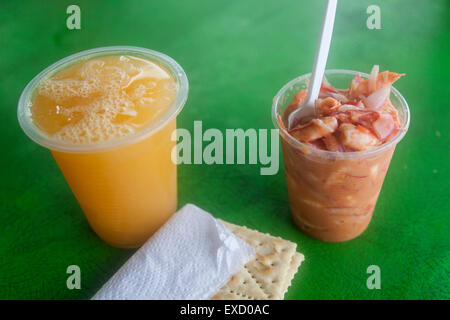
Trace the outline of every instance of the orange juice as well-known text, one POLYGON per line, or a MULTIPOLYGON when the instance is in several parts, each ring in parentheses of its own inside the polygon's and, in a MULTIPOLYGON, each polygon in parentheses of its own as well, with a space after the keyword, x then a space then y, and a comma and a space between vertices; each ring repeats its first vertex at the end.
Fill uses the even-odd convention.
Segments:
POLYGON ((181 68, 170 58, 154 51, 130 47, 112 47, 90 50, 65 59, 45 70, 24 90, 19 105, 19 119, 24 130, 33 140, 49 148, 94 231, 106 242, 116 247, 139 247, 175 212, 177 205, 177 185, 176 164, 171 161, 171 151, 175 144, 170 137, 176 128, 176 115, 184 104, 187 93, 187 80, 181 68))

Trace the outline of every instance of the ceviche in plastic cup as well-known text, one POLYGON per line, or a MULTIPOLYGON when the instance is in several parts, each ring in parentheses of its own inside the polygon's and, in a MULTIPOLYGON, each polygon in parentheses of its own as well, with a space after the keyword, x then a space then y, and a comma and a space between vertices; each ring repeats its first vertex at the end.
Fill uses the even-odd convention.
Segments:
POLYGON ((350 240, 361 234, 370 223, 375 206, 396 145, 405 135, 409 126, 410 114, 406 100, 391 84, 404 75, 386 71, 380 73, 378 66, 374 66, 370 74, 347 70, 326 70, 319 96, 315 103, 316 113, 314 118, 302 119, 289 131, 287 119, 290 113, 300 107, 305 102, 310 74, 303 75, 289 82, 278 92, 273 101, 272 118, 275 126, 280 132, 290 206, 293 220, 302 231, 312 237, 327 242, 338 242, 350 240))

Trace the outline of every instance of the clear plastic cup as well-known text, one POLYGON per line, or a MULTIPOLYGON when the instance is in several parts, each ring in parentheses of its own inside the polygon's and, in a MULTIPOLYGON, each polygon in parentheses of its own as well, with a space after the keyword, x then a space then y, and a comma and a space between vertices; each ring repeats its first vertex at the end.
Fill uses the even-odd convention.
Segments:
POLYGON ((171 134, 176 128, 176 118, 186 102, 188 91, 188 81, 185 73, 176 61, 161 53, 143 48, 124 46, 98 48, 81 52, 67 57, 51 65, 36 76, 25 88, 20 98, 18 106, 18 120, 24 132, 34 141, 50 150, 94 231, 107 243, 114 246, 130 248, 140 246, 177 210, 177 182, 176 165, 171 159, 171 151, 176 142, 171 140, 171 134), (130 55, 153 61, 165 69, 174 79, 178 88, 176 97, 172 105, 155 121, 132 134, 102 142, 87 144, 75 144, 61 141, 47 134, 40 129, 33 119, 31 111, 32 102, 38 85, 58 72, 80 61, 108 55, 130 55))
MULTIPOLYGON (((280 132, 290 206, 293 219, 297 226, 305 233, 314 238, 328 242, 340 242, 355 238, 365 230, 370 222, 393 153, 397 144, 405 135, 409 125, 410 115, 408 104, 399 91, 392 87, 390 98, 393 105, 398 111, 401 128, 395 137, 386 143, 372 150, 353 152, 334 152, 316 149, 293 138, 278 122, 278 116, 282 116, 284 111, 298 91, 307 88, 307 84, 310 74, 306 74, 290 81, 278 92, 273 101, 272 114, 273 123, 280 132)), ((359 73, 364 78, 368 78, 369 74, 347 70, 327 70, 325 74, 329 82, 336 88, 347 88, 354 76, 359 73)))

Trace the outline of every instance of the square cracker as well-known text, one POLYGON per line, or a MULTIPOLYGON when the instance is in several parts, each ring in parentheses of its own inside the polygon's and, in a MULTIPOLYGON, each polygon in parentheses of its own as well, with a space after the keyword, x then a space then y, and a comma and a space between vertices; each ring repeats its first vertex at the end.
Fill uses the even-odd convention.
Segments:
POLYGON ((236 279, 232 277, 228 283, 217 293, 226 299, 232 299, 237 295, 242 294, 253 299, 283 299, 285 293, 298 267, 303 259, 303 255, 299 254, 295 255, 296 251, 296 244, 289 241, 240 226, 225 222, 220 220, 226 227, 236 235, 257 249, 255 257, 242 268, 247 270, 248 274, 244 273, 240 274, 236 279), (247 279, 246 283, 252 292, 247 291, 247 286, 243 284, 244 280, 239 276, 245 276, 247 279), (235 284, 240 281, 241 285, 236 288, 235 284), (249 274, 251 279, 247 278, 249 274))
POLYGON ((289 268, 287 272, 287 274, 285 278, 285 282, 283 285, 284 290, 283 293, 283 298, 291 284, 291 282, 297 272, 299 267, 304 260, 304 255, 298 252, 295 252, 290 263, 289 268))
POLYGON ((226 284, 220 289, 216 295, 211 298, 214 300, 262 300, 266 299, 266 295, 260 287, 252 277, 244 265, 238 272, 234 274, 226 284))
MULTIPOLYGON (((267 294, 265 294, 255 280, 250 274, 245 265, 235 274, 229 280, 218 292, 211 300, 263 300, 267 299, 267 294)), ((283 297, 288 290, 292 280, 298 269, 302 261, 304 261, 304 256, 296 251, 292 258, 282 286, 283 290, 283 297)))

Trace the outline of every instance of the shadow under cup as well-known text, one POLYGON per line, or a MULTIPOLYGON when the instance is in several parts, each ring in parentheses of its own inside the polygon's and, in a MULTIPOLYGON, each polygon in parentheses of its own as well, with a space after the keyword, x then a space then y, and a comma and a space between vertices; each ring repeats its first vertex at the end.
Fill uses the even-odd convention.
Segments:
POLYGON ((177 208, 177 172, 176 165, 171 158, 171 152, 176 142, 170 138, 176 127, 176 117, 183 107, 187 98, 188 90, 188 81, 183 69, 171 58, 158 52, 142 48, 121 46, 119 47, 105 47, 84 51, 65 58, 50 66, 35 77, 24 90, 19 101, 18 112, 19 123, 26 134, 34 141, 50 150, 74 195, 78 201, 90 225, 100 238, 109 244, 118 247, 130 248, 140 246, 163 224, 167 221, 177 208), (98 143, 86 144, 72 144, 58 140, 40 130, 32 117, 31 108, 36 89, 41 81, 49 78, 58 72, 80 61, 109 55, 130 55, 152 61, 165 69, 173 78, 178 88, 177 94, 173 103, 157 120, 132 134, 98 143))
MULTIPOLYGON (((338 242, 350 240, 361 234, 367 227, 370 222, 389 164, 397 143, 402 139, 408 129, 410 117, 408 105, 400 93, 392 87, 390 99, 393 105, 397 109, 401 128, 395 137, 386 143, 372 150, 353 152, 334 152, 316 149, 295 139, 283 128, 278 124, 278 116, 282 116, 284 111, 298 91, 306 88, 310 73, 290 81, 276 95, 273 102, 272 117, 275 126, 280 132, 285 171, 291 211, 294 222, 305 233, 314 238, 328 242, 338 242)), ((325 74, 329 82, 336 88, 347 88, 354 76, 358 74, 367 79, 368 74, 347 70, 327 70, 325 74)))

